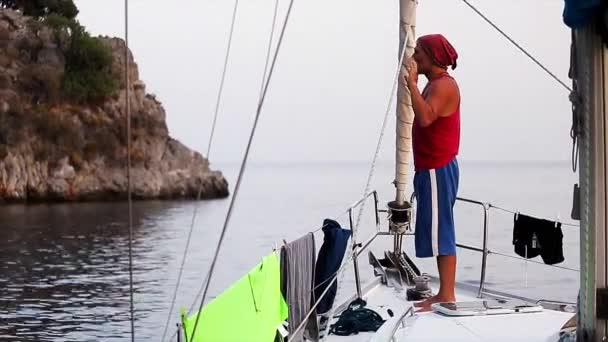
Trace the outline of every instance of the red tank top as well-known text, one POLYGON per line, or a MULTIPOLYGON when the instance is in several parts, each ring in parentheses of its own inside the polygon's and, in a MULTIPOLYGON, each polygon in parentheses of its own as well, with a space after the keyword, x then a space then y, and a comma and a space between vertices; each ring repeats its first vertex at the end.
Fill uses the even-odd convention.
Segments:
MULTIPOLYGON (((412 130, 414 162, 416 171, 422 170, 435 169, 439 168, 449 163, 458 154, 460 142, 460 99, 456 111, 447 116, 442 116, 438 118, 430 125, 423 128, 415 117, 412 130)), ((429 85, 434 81, 430 81, 425 88, 422 94, 425 96, 429 85)), ((439 78, 446 77, 451 77, 447 73, 439 78)))

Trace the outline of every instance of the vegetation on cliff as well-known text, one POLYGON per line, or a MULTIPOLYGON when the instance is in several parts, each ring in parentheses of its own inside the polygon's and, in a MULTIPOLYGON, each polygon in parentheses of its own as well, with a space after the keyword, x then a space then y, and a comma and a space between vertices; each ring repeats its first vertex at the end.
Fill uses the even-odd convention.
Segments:
POLYGON ((170 137, 166 125, 164 108, 154 95, 146 93, 145 84, 139 78, 138 68, 130 51, 125 55, 125 43, 120 38, 92 37, 76 19, 78 11, 71 0, 38 0, 32 1, 0 0, 0 38, 0 200, 56 199, 61 200, 104 199, 124 196, 126 189, 125 163, 127 154, 126 105, 128 100, 131 108, 131 153, 135 178, 134 191, 137 198, 167 198, 194 197, 202 183, 204 199, 228 195, 227 184, 221 173, 209 170, 207 160, 170 137), (125 84, 123 76, 128 62, 129 68, 129 84, 125 84), (126 100, 125 87, 129 87, 130 95, 126 100))

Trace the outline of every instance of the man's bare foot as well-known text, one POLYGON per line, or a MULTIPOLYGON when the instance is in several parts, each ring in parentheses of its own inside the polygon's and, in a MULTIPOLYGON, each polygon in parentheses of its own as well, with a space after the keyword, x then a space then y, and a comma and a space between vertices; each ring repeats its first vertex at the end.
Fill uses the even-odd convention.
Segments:
POLYGON ((450 302, 455 302, 455 298, 452 296, 444 296, 440 294, 433 296, 421 302, 414 303, 414 307, 421 308, 430 308, 431 305, 435 303, 450 302))
POLYGON ((431 306, 425 306, 427 307, 423 307, 418 309, 413 312, 418 313, 432 312, 432 310, 431 306))
POLYGON ((422 301, 414 303, 414 307, 421 308, 430 307, 431 303, 432 305, 431 301, 438 295, 436 295, 422 301))

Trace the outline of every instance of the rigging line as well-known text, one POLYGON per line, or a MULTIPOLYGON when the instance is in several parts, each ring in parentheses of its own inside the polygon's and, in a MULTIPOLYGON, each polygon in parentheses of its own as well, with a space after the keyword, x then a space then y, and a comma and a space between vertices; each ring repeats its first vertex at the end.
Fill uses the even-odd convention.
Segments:
MULTIPOLYGON (((205 285, 208 280, 208 273, 204 281, 204 282, 197 293, 195 297, 195 301, 192 304, 188 310, 188 314, 191 314, 193 309, 194 309, 196 302, 201 295, 205 285)), ((326 224, 325 224, 320 227, 315 229, 315 230, 309 232, 306 234, 310 233, 314 234, 320 231, 328 225, 326 224)), ((342 211, 339 215, 335 216, 336 220, 341 217, 348 213, 348 209, 342 211)), ((326 283, 332 279, 330 277, 323 282, 319 284, 314 288, 315 290, 326 283)), ((168 339, 170 340, 176 335, 175 331, 172 336, 168 339)), ((336 275, 339 271, 339 270, 330 275, 332 276, 336 275)))
MULTIPOLYGON (((492 204, 489 204, 490 208, 494 208, 508 213, 515 214, 517 214, 520 213, 513 210, 506 209, 492 204)), ((562 225, 563 226, 567 226, 579 228, 580 226, 575 224, 560 222, 562 225)), ((549 221, 551 221, 550 219, 549 221)))
POLYGON ((580 272, 580 271, 576 269, 563 266, 546 264, 538 261, 525 259, 523 258, 505 254, 503 253, 492 251, 488 251, 489 255, 493 254, 508 258, 519 260, 523 260, 527 262, 533 263, 550 267, 562 269, 574 272, 580 272))
POLYGON ((130 315, 131 341, 135 342, 134 309, 133 269, 133 213, 131 167, 131 112, 129 95, 130 97, 130 79, 129 74, 130 70, 129 65, 129 42, 128 38, 129 28, 129 10, 128 0, 124 0, 124 19, 125 41, 125 75, 125 99, 127 127, 127 190, 128 212, 128 230, 129 236, 128 249, 129 271, 130 315))
MULTIPOLYGON (((398 85, 400 73, 402 68, 403 61, 405 57, 407 49, 406 46, 408 37, 406 32, 403 42, 403 47, 398 62, 386 110, 384 117, 380 134, 370 168, 366 184, 364 191, 363 200, 360 204, 360 207, 354 227, 351 227, 352 235, 347 247, 350 252, 350 258, 354 260, 356 236, 366 202, 365 198, 370 191, 371 181, 373 177, 377 160, 385 132, 389 114, 391 113, 393 100, 395 97, 395 92, 398 85)), ((336 297, 337 297, 343 283, 344 272, 340 272, 340 280, 337 286, 336 293, 336 297)), ((330 308, 330 317, 333 316, 335 308, 330 308)), ((295 335, 298 330, 301 329, 302 325, 293 333, 295 335)), ((327 336, 327 331, 329 328, 329 323, 325 330, 327 336)), ((343 265, 347 264, 343 259, 343 265)), ((337 279, 338 275, 337 273, 335 277, 337 279)))
MULTIPOLYGON (((307 234, 314 234, 322 230, 329 225, 325 224, 320 227, 306 233, 307 234)), ((349 209, 342 211, 339 215, 338 215, 333 218, 332 219, 336 220, 349 212, 349 209)), ((331 278, 327 278, 326 280, 322 282, 315 286, 313 290, 315 290, 326 283, 331 280, 331 278)), ((332 276, 336 275, 339 271, 339 270, 330 275, 332 276)))
MULTIPOLYGON (((260 97, 261 97, 266 77, 274 34, 278 10, 278 0, 275 0, 275 4, 272 23, 269 38, 268 46, 260 91, 260 97)), ((178 287, 179 285, 179 279, 181 279, 181 275, 186 257, 186 252, 189 248, 190 240, 198 207, 195 207, 190 230, 187 242, 186 249, 180 270, 180 275, 178 278, 178 287)), ((189 315, 192 311, 196 302, 201 295, 209 279, 209 274, 207 274, 195 298, 195 300, 188 310, 189 315)), ((165 334, 175 302, 177 293, 177 287, 176 287, 167 322, 163 336, 164 341, 165 334)), ((197 203, 200 199, 202 188, 202 184, 197 195, 197 203)), ((234 15, 231 30, 231 39, 234 23, 234 15)), ((170 341, 174 337, 177 332, 176 332, 170 337, 170 341)), ((209 149, 212 142, 210 140, 209 149)), ((235 7, 235 14, 236 12, 236 5, 235 7)), ((214 120, 214 127, 215 125, 215 118, 214 120)))
MULTIPOLYGON (((354 254, 351 248, 349 248, 351 251, 349 255, 344 259, 342 264, 338 270, 334 274, 329 283, 327 287, 321 294, 314 304, 303 319, 301 324, 290 334, 294 337, 306 324, 306 322, 312 313, 314 312, 321 301, 327 294, 329 290, 337 279, 339 275, 344 274, 344 269, 345 271, 347 265, 354 260, 354 254)), ((333 316, 333 306, 331 312, 329 316, 331 319, 333 316)), ((336 291, 336 299, 338 297, 336 291)), ((326 337, 329 334, 325 334, 326 337)))
POLYGON ((465 4, 496 30, 504 37, 523 53, 529 58, 538 66, 557 82, 564 88, 572 93, 572 89, 567 85, 546 67, 539 61, 508 35, 480 11, 473 5, 471 4, 469 0, 462 0, 465 4))
POLYGON ((225 57, 223 69, 221 77, 220 86, 216 102, 213 121, 208 144, 207 153, 206 157, 209 162, 210 158, 210 153, 217 121, 219 109, 223 92, 225 79, 229 58, 232 45, 232 41, 236 19, 238 4, 239 0, 236 0, 235 3, 233 12, 231 25, 229 35, 228 44, 225 57))
MULTIPOLYGON (((278 5, 279 1, 275 0, 274 13, 269 37, 268 46, 262 81, 260 92, 260 97, 263 90, 264 85, 264 81, 265 81, 270 58, 272 42, 274 35, 278 10, 278 5)), ((195 301, 189 309, 187 313, 191 313, 192 309, 193 309, 196 302, 200 296, 209 278, 207 274, 195 298, 195 301)), ((186 249, 188 249, 191 234, 194 223, 194 218, 197 212, 197 207, 195 207, 194 215, 192 221, 186 249)), ((181 268, 185 267, 184 266, 184 262, 183 260, 181 268)), ((163 339, 164 341, 165 334, 163 334, 163 339)), ((199 190, 199 199, 200 197, 200 188, 199 190)), ((173 303, 171 311, 173 310, 173 303)), ((184 261, 186 256, 184 255, 184 261)), ((174 296, 174 302, 175 300, 175 294, 174 296)), ((180 276, 178 279, 179 284, 179 280, 180 276)), ((181 269, 180 272, 181 275, 181 269)), ((176 291, 177 294, 177 288, 176 291)))
POLYGON ((276 23, 277 16, 278 12, 278 8, 279 0, 275 0, 275 4, 273 17, 268 44, 268 45, 265 64, 262 79, 259 98, 261 98, 263 91, 267 73, 270 58, 273 38, 274 38, 274 34, 276 23))
POLYGON ((209 271, 209 279, 205 285, 202 298, 200 302, 198 314, 197 313, 192 335, 192 336, 196 336, 195 334, 200 317, 200 311, 203 307, 204 303, 219 254, 223 240, 225 236, 232 213, 236 199, 237 199, 240 187, 246 167, 249 154, 255 133, 259 120, 270 81, 271 81, 274 69, 284 36, 293 5, 294 0, 290 0, 289 6, 287 12, 281 31, 273 58, 265 85, 256 110, 255 118, 241 165, 236 183, 235 188, 228 210, 227 214, 220 236, 209 271))
POLYGON ((193 309, 194 309, 199 298, 201 296, 205 286, 209 280, 209 273, 207 273, 204 280, 202 285, 197 293, 195 297, 195 301, 192 303, 187 312, 189 313, 187 314, 191 314, 193 309))
MULTIPOLYGON (((208 274, 207 274, 203 283, 196 295, 195 298, 195 303, 194 301, 188 310, 188 314, 191 314, 193 309, 194 309, 196 302, 203 292, 204 286, 208 280, 208 274)), ((309 232, 305 234, 309 234, 312 233, 312 234, 316 233, 320 231, 328 225, 326 224, 310 232, 309 232)), ((321 286, 323 284, 318 284, 317 287, 321 286)), ((326 283, 329 279, 327 279, 327 280, 322 283, 326 283)), ((344 213, 340 214, 344 216, 344 213)), ((333 273, 337 275, 337 272, 333 273)))
MULTIPOLYGON (((176 301, 179 288, 182 277, 185 264, 190 245, 196 215, 198 207, 198 203, 202 191, 199 189, 196 203, 194 205, 194 210, 192 218, 191 223, 190 229, 187 237, 186 244, 183 255, 179 271, 177 280, 172 299, 169 311, 167 317, 161 341, 165 340, 166 335, 176 301)), ((202 190, 202 183, 200 187, 202 190)))
MULTIPOLYGON (((403 48, 400 55, 396 73, 395 74, 387 107, 384 117, 380 134, 370 168, 365 188, 364 189, 364 196, 370 192, 370 188, 380 150, 384 136, 388 120, 388 117, 392 110, 392 106, 395 95, 395 91, 399 81, 399 77, 402 65, 406 52, 406 46, 408 37, 406 31, 403 48)), ((365 200, 359 209, 355 226, 350 228, 353 230, 353 240, 356 236, 355 233, 358 228, 365 205, 365 200)))
MULTIPOLYGON (((196 199, 194 206, 193 213, 185 247, 183 254, 176 284, 174 290, 170 307, 165 324, 161 341, 164 341, 166 336, 177 298, 178 293, 182 278, 183 272, 189 249, 198 209, 197 203, 201 200, 203 188, 202 178, 198 188, 196 199)), ((238 0, 236 0, 233 11, 227 49, 221 79, 215 110, 211 133, 206 156, 209 164, 210 151, 219 111, 219 107, 223 91, 226 72, 232 43, 232 39, 235 25, 238 6, 238 0)))
MULTIPOLYGON (((195 300, 189 308, 187 312, 191 314, 196 304, 204 289, 205 284, 208 282, 209 278, 209 274, 207 272, 207 274, 202 285, 199 289, 195 297, 195 300)), ((305 234, 309 234, 312 233, 312 234, 316 233, 320 231, 328 225, 324 225, 314 230, 307 233, 305 234)), ((331 279, 327 279, 327 280, 320 284, 315 287, 315 289, 330 280, 331 279)), ((174 337, 176 333, 175 333, 168 339, 170 340, 174 337)), ((335 272, 333 275, 337 274, 337 272, 335 272)), ((344 216, 344 213, 340 214, 344 216)))
MULTIPOLYGON (((328 218, 332 220, 337 221, 344 216, 349 213, 350 208, 349 208, 338 213, 338 215, 327 217, 328 218)), ((313 230, 309 231, 306 233, 304 234, 308 234, 310 233, 314 234, 320 231, 329 225, 327 224, 323 224, 323 225, 313 230)), ((300 236, 296 238, 294 238, 294 240, 300 237, 302 237, 300 236)), ((295 232, 298 229, 294 229, 295 232)))
MULTIPOLYGON (((201 295, 204 288, 204 284, 208 281, 209 274, 207 274, 203 283, 196 295, 195 300, 187 311, 190 315, 195 306, 198 299, 201 295)), ((331 276, 332 277, 336 276, 348 263, 348 261, 335 272, 331 274, 329 278, 324 281, 316 286, 315 286, 314 290, 318 289, 321 286, 332 280, 331 276)), ((320 227, 308 233, 314 234, 320 231, 328 225, 326 223, 320 227)), ((348 213, 349 209, 347 209, 342 211, 339 215, 335 216, 336 220, 341 217, 348 213)), ((172 336, 168 339, 171 340, 176 336, 177 332, 174 332, 172 336)))
MULTIPOLYGON (((195 297, 195 301, 192 304, 188 310, 188 314, 191 314, 197 302, 203 291, 205 285, 209 278, 208 279, 208 274, 207 274, 202 285, 199 289, 195 297)), ((308 234, 314 234, 318 232, 327 226, 327 224, 326 224, 312 231, 305 233, 305 235, 308 234)), ((347 212, 343 212, 340 216, 344 215, 347 212)))
MULTIPOLYGON (((273 18, 273 22, 268 46, 266 63, 264 69, 262 81, 262 85, 260 94, 260 98, 265 95, 266 90, 264 86, 265 82, 268 64, 268 57, 270 56, 271 48, 272 41, 274 33, 274 29, 276 21, 278 9, 278 0, 275 2, 275 6, 273 18)), ((208 283, 209 277, 207 276, 195 298, 196 298, 197 300, 204 288, 208 287, 208 283)), ((315 233, 321 230, 325 226, 323 226, 312 232, 315 233)), ((399 68, 403 58, 403 54, 400 59, 399 68)), ((293 3, 293 0, 291 1, 289 11, 293 3)), ((193 306, 190 306, 189 312, 192 310, 193 306)), ((284 30, 285 25, 288 19, 286 19, 283 29, 284 30)), ((386 116, 385 118, 385 122, 383 126, 386 126, 386 116)), ((392 91, 394 93, 394 86, 392 91)), ((268 81, 266 85, 267 88, 268 81)), ((281 38, 283 34, 282 32, 281 38)), ((276 60, 276 53, 275 58, 276 60)), ((389 106, 390 108, 390 101, 389 106)), ((392 96, 391 99, 392 102, 392 96)))
MULTIPOLYGON (((296 329, 292 334, 292 336, 297 334, 304 326, 308 318, 316 308, 320 302, 324 297, 329 289, 336 280, 339 274, 344 272, 345 268, 353 259, 353 254, 351 253, 346 260, 336 272, 335 272, 333 277, 332 277, 328 286, 315 303, 304 318, 302 322, 296 329)), ((581 272, 576 269, 563 266, 553 265, 549 265, 533 260, 526 260, 529 262, 556 268, 558 268, 575 272, 581 272)), ((498 252, 492 251, 488 251, 489 255, 493 254, 505 257, 519 260, 523 258, 517 257, 498 252)), ((330 315, 331 318, 334 315, 330 315)))
MULTIPOLYGON (((198 299, 201 295, 203 291, 205 286, 209 280, 209 273, 207 273, 204 280, 202 285, 197 293, 195 297, 195 299, 189 308, 188 307, 187 315, 190 315, 195 307, 198 299)), ((170 336, 168 340, 172 341, 175 336, 180 332, 179 328, 178 330, 174 331, 172 335, 170 336)))
MULTIPOLYGON (((304 327, 310 315, 314 312, 321 301, 325 296, 336 280, 339 275, 342 274, 349 262, 353 260, 350 256, 352 256, 352 253, 347 260, 341 266, 332 278, 329 284, 319 297, 303 319, 301 323, 294 331, 291 335, 294 336, 304 327)), ((330 315, 330 318, 334 316, 330 315)))
MULTIPOLYGON (((393 101, 395 88, 397 83, 401 66, 405 54, 405 50, 404 48, 400 57, 398 67, 392 89, 387 111, 384 121, 377 149, 374 158, 368 179, 368 183, 366 187, 368 189, 370 181, 373 176, 374 166, 377 158, 378 152, 383 138, 386 125, 387 121, 388 114, 393 101)), ((291 0, 288 11, 282 30, 277 49, 274 56, 272 65, 270 70, 270 74, 268 79, 262 89, 261 95, 261 99, 258 108, 258 112, 256 116, 256 123, 254 123, 254 131, 257 124, 257 120, 259 116, 259 112, 267 91, 268 86, 274 67, 282 39, 284 35, 285 28, 290 14, 293 3, 293 0, 291 0)), ((201 300, 201 304, 199 307, 199 313, 204 302, 205 292, 206 294, 209 284, 210 278, 209 276, 205 278, 204 287, 204 292, 203 297, 201 300)), ((199 317, 198 315, 194 325, 193 337, 197 326, 199 317)), ((239 174, 239 180, 237 180, 237 187, 240 182, 241 174, 239 174)), ((317 232, 324 227, 321 227, 313 232, 317 232)), ((249 148, 249 144, 245 155, 247 156, 249 148)), ((276 6, 275 8, 275 19, 276 17, 276 6)), ((214 264, 215 260, 212 264, 212 269, 214 264)), ((246 156, 244 162, 246 164, 246 156)), ((197 298, 200 294, 200 291, 197 296, 197 298)), ((236 187, 235 189, 235 195, 236 193, 236 187)), ((220 239, 224 239, 221 236, 220 239)), ((271 38, 270 44, 272 40, 271 38)), ((274 28, 274 21, 273 26, 274 28)), ((270 52, 270 46, 269 49, 270 52)), ((232 208, 232 202, 231 205, 232 208)), ((336 273, 337 278, 337 272, 336 273)))

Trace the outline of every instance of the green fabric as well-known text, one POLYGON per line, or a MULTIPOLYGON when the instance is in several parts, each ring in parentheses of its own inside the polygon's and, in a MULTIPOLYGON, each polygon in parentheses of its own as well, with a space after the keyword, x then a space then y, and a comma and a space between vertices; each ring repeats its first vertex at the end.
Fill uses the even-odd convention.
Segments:
POLYGON ((278 255, 274 252, 263 258, 263 261, 219 296, 209 303, 201 310, 200 317, 194 338, 192 336, 196 319, 197 313, 182 320, 188 342, 227 342, 232 341, 273 342, 276 334, 277 328, 288 316, 288 308, 280 290, 280 269, 278 255))

